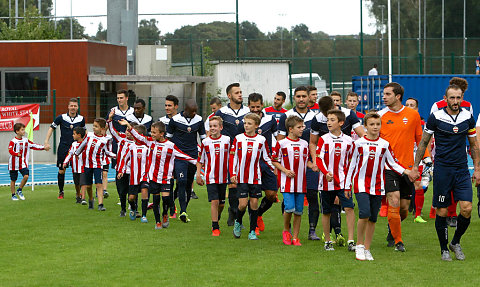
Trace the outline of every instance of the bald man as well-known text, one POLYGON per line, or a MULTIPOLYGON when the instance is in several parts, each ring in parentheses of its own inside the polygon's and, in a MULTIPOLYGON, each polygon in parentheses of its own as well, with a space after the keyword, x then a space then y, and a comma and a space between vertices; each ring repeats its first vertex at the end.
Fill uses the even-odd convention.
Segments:
MULTIPOLYGON (((190 99, 185 102, 184 110, 171 118, 167 130, 166 136, 184 153, 196 159, 198 158, 197 135, 202 141, 206 136, 204 124, 201 116, 197 115, 198 106, 195 100, 190 99)), ((178 195, 180 206, 180 219, 185 223, 189 222, 190 220, 187 213, 187 208, 191 195, 191 188, 196 170, 196 166, 186 161, 175 159, 174 165, 178 195)), ((168 215, 164 212, 164 220, 168 220, 168 215)))

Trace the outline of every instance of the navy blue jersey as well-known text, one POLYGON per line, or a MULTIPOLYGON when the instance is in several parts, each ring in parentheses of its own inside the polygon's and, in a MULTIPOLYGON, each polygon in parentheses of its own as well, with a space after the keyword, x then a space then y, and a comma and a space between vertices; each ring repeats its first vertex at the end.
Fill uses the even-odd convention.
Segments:
POLYGON ((149 134, 151 129, 151 126, 153 122, 153 118, 149 115, 145 114, 142 115, 144 116, 140 118, 136 117, 134 113, 133 114, 129 114, 126 116, 126 120, 129 122, 134 122, 140 125, 144 125, 147 130, 148 135, 149 134))
POLYGON ((244 115, 251 111, 247 107, 242 105, 238 110, 235 110, 230 107, 230 103, 226 105, 228 106, 224 106, 217 111, 214 115, 221 117, 223 121, 223 128, 221 134, 225 135, 229 137, 232 143, 235 138, 235 136, 241 133, 239 126, 243 119, 244 115))
POLYGON ((198 152, 197 133, 201 140, 205 138, 206 136, 204 125, 204 123, 201 116, 196 115, 192 118, 186 118, 183 111, 171 118, 167 128, 166 136, 183 152, 192 157, 196 159, 198 156, 198 152))
POLYGON ((435 163, 451 166, 467 166, 466 137, 476 137, 475 121, 471 113, 461 107, 459 114, 453 116, 448 114, 444 108, 429 115, 424 132, 435 135, 435 163))
MULTIPOLYGON (((352 130, 360 126, 361 126, 360 120, 358 118, 355 111, 343 107, 339 107, 341 111, 345 114, 346 119, 344 123, 341 128, 341 131, 346 135, 351 136, 352 130)), ((323 113, 318 113, 314 118, 312 122, 311 131, 312 134, 322 136, 329 132, 327 125, 327 119, 323 113)))
MULTIPOLYGON (((260 124, 256 131, 259 134, 265 137, 267 142, 270 154, 272 153, 272 142, 274 136, 275 138, 278 134, 277 127, 277 123, 274 115, 269 115, 264 112, 262 112, 262 116, 260 124)), ((240 125, 240 130, 242 134, 246 130, 244 130, 243 119, 240 125)))
MULTIPOLYGON (((133 107, 128 107, 127 111, 123 111, 117 106, 110 109, 115 111, 112 121, 113 125, 115 129, 119 132, 125 132, 127 128, 128 127, 119 124, 118 121, 123 119, 127 119, 128 122, 127 116, 128 117, 134 114, 134 110, 133 107)), ((107 115, 107 119, 108 117, 109 115, 107 115)), ((110 110, 109 113, 110 114, 110 110)))
POLYGON ((278 133, 286 137, 288 135, 288 131, 286 130, 285 121, 289 116, 294 115, 299 117, 304 120, 305 128, 304 130, 301 138, 309 142, 310 138, 310 132, 312 121, 314 118, 316 114, 315 112, 307 108, 307 112, 302 114, 302 113, 297 112, 296 108, 293 108, 281 115, 280 120, 278 126, 278 133))
POLYGON ((58 116, 51 125, 52 128, 55 129, 60 125, 60 140, 59 145, 66 145, 69 147, 73 142, 73 129, 76 127, 85 127, 85 121, 84 117, 78 114, 74 117, 70 117, 68 113, 66 113, 58 116))

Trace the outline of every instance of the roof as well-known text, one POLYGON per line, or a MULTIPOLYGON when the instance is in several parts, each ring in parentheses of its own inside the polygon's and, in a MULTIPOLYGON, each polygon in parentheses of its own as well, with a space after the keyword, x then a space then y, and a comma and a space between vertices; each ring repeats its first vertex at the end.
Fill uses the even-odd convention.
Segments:
POLYGON ((98 41, 86 39, 71 39, 73 40, 67 39, 50 39, 48 40, 0 40, 0 44, 7 43, 58 43, 70 43, 68 42, 75 43, 84 43, 86 42, 100 44, 104 44, 120 46, 125 46, 127 45, 115 44, 108 42, 98 41))
POLYGON ((91 74, 87 77, 89 82, 149 82, 180 83, 198 83, 213 82, 213 77, 189 76, 176 76, 154 75, 107 75, 91 74))

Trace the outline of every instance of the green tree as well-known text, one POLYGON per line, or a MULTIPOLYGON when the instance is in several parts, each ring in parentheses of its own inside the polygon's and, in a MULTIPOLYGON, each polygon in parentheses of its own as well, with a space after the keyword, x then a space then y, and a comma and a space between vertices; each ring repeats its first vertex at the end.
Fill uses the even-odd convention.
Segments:
POLYGON ((102 23, 100 22, 97 30, 96 35, 91 38, 92 40, 101 41, 106 41, 107 37, 107 29, 104 29, 102 23))
POLYGON ((0 40, 30 40, 53 39, 58 39, 62 36, 56 31, 52 22, 44 18, 37 17, 38 15, 38 11, 35 7, 30 7, 26 12, 24 19, 19 19, 17 27, 9 27, 6 22, 0 22, 0 40))
MULTIPOLYGON (((9 14, 9 0, 0 0, 0 16, 3 17, 9 17, 7 16, 15 17, 15 1, 13 0, 10 3, 11 4, 10 11, 10 16, 9 14)), ((53 0, 42 0, 41 6, 42 10, 42 16, 50 16, 53 5, 53 0)), ((25 0, 25 4, 26 10, 32 7, 38 8, 38 0, 25 0)), ((26 11, 23 10, 24 5, 23 1, 19 1, 18 9, 18 13, 19 17, 23 17, 26 11)), ((13 27, 15 22, 15 18, 12 18, 11 21, 8 19, 2 19, 2 22, 5 22, 13 27)), ((37 12, 38 14, 38 9, 37 12)))
POLYGON ((144 19, 140 21, 140 22, 138 30, 139 42, 140 45, 153 45, 159 42, 160 38, 160 31, 157 26, 158 21, 154 19, 146 20, 144 19))
MULTIPOLYGON (((64 18, 66 19, 62 19, 57 22, 57 30, 61 36, 62 39, 69 39, 71 38, 70 23, 71 18, 64 18)), ((85 34, 85 27, 84 27, 79 23, 77 19, 74 18, 72 24, 72 33, 73 39, 81 39, 88 38, 88 35, 85 34)))

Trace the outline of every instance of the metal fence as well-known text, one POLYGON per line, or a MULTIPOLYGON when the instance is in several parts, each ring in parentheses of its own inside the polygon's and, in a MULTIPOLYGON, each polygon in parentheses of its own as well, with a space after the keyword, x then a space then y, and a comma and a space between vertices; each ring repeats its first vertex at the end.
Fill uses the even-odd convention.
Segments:
MULTIPOLYGON (((387 38, 366 36, 363 42, 363 56, 360 51, 360 40, 351 37, 339 36, 322 39, 305 40, 296 38, 290 39, 240 39, 238 54, 240 60, 259 60, 278 59, 291 60, 291 73, 305 73, 311 71, 319 74, 329 83, 346 81, 350 82, 353 76, 366 75, 373 64, 377 64, 379 74, 388 74, 388 47, 387 38)), ((411 38, 392 39, 392 62, 393 74, 475 74, 475 60, 478 55, 480 44, 480 38, 443 38, 429 38, 425 39, 411 38), (444 47, 442 55, 442 42, 444 47)), ((236 60, 236 39, 198 39, 191 37, 185 39, 163 39, 162 44, 173 46, 172 53, 172 63, 192 63, 191 74, 199 75, 203 69, 193 69, 194 65, 204 67, 206 61, 225 60, 236 60), (205 47, 209 48, 208 59, 205 59, 205 47)))

